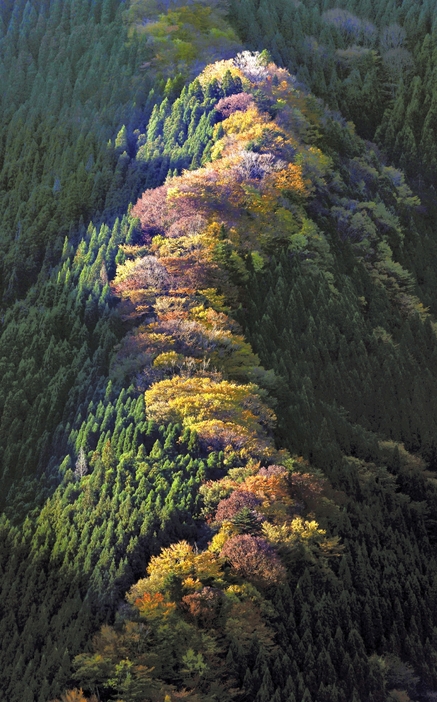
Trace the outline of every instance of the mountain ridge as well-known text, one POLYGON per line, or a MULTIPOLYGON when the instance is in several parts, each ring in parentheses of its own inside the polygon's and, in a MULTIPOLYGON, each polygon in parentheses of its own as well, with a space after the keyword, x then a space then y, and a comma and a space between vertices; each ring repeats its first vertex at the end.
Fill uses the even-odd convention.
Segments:
MULTIPOLYGON (((238 301, 236 281, 245 283, 251 270, 261 275, 270 253, 280 247, 306 267, 306 276, 321 275, 332 294, 337 295, 328 243, 315 223, 305 215, 303 206, 318 213, 323 196, 337 201, 341 181, 333 176, 329 161, 313 144, 317 103, 294 87, 293 77, 249 52, 204 70, 215 91, 216 109, 222 116, 215 131, 221 137, 211 149, 212 163, 167 179, 165 186, 146 192, 130 212, 138 218, 143 240, 123 248, 127 259, 119 265, 112 285, 128 318, 140 324, 126 336, 114 361, 115 373, 126 358, 130 376, 145 393, 146 418, 159 423, 176 423, 195 432, 201 452, 221 451, 230 476, 207 482, 199 489, 209 523, 210 544, 198 552, 184 540, 173 544, 151 559, 147 577, 134 585, 127 598, 132 608, 120 616, 114 630, 104 627, 94 643, 94 653, 77 656, 75 679, 83 686, 106 694, 115 687, 118 695, 132 695, 134 690, 150 699, 177 698, 183 691, 173 684, 181 678, 185 697, 195 699, 232 699, 252 694, 241 678, 232 678, 228 667, 222 671, 218 688, 214 636, 220 636, 222 657, 236 646, 227 619, 243 627, 238 610, 253 619, 251 636, 263 641, 259 654, 269 661, 269 619, 259 621, 255 612, 268 606, 262 592, 284 579, 284 564, 295 569, 308 562, 323 572, 331 558, 340 558, 344 548, 338 536, 329 538, 313 517, 317 513, 333 528, 342 512, 333 495, 344 504, 345 497, 303 462, 268 449, 257 422, 267 428, 272 420, 256 399, 259 388, 223 379, 264 374, 250 348, 244 348, 243 362, 233 361, 232 354, 241 354, 242 337, 233 345, 231 327, 223 310, 238 301), (153 634, 139 658, 132 652, 144 619, 152 626, 153 634), (189 645, 180 662, 177 651, 186 649, 174 639, 181 626, 189 645), (248 92, 219 93, 222 83, 234 92, 236 76, 248 92), (200 642, 205 635, 211 639, 209 655, 200 642), (160 660, 156 674, 151 662, 160 660), (141 318, 141 310, 146 309, 145 325, 141 318), (121 660, 128 650, 128 662, 121 660)), ((358 215, 359 225, 347 220, 339 230, 341 243, 348 237, 356 258, 380 285, 399 314, 426 319, 426 312, 415 297, 407 303, 408 287, 402 288, 402 268, 393 262, 384 232, 398 226, 398 239, 402 241, 401 224, 384 206, 367 201, 362 188, 363 207, 349 206, 358 215), (386 258, 370 260, 380 246, 386 258), (377 218, 377 227, 370 225, 373 212, 377 218)), ((384 180, 393 187, 391 198, 409 208, 419 205, 397 171, 380 166, 384 180)), ((395 478, 386 469, 350 456, 347 470, 375 472, 388 486, 395 478)), ((308 696, 317 692, 345 700, 346 687, 331 688, 324 677, 309 684, 308 696)), ((383 688, 372 682, 350 693, 380 696, 383 688)), ((380 461, 387 450, 389 459, 400 448, 388 442, 374 447, 380 461)), ((383 662, 370 658, 367 675, 382 675, 383 662)), ((256 699, 268 699, 267 682, 259 688, 256 699)), ((355 645, 366 650, 359 633, 354 631, 355 645)), ((401 448, 412 470, 415 461, 401 448)), ((248 653, 239 649, 240 666, 248 653)), ((278 384, 270 374, 268 383, 278 384)))
MULTIPOLYGON (((373 50, 351 50, 342 20, 362 29, 367 12, 358 1, 346 13, 314 6, 310 20, 317 40, 301 42, 299 33, 309 32, 306 4, 291 8, 297 60, 311 68, 318 98, 262 53, 210 66, 207 51, 235 51, 236 36, 215 4, 133 3, 156 20, 141 34, 123 2, 34 0, 1 5, 1 60, 10 99, 4 100, 1 139, 4 275, 1 363, 2 524, 2 692, 8 700, 84 699, 79 691, 62 692, 67 685, 82 684, 86 693, 133 700, 234 695, 259 702, 432 699, 436 668, 435 589, 435 339, 432 261, 434 252, 432 196, 420 185, 421 206, 402 175, 336 111, 343 81, 348 90, 343 109, 350 118, 362 73, 391 40, 375 7, 373 50), (326 69, 339 60, 331 112, 321 101, 323 82, 317 60, 331 34, 326 69), (59 131, 51 132, 50 109, 59 115, 59 131), (36 119, 31 97, 36 95, 41 116, 36 119), (170 665, 165 666, 165 646, 172 650, 170 665), (149 189, 134 210, 127 206, 149 189), (153 288, 137 287, 146 275, 153 288), (121 599, 141 579, 124 606, 121 599), (80 653, 76 674, 70 662, 80 653)), ((396 19, 406 27, 404 41, 421 71, 430 49, 427 20, 414 23, 415 7, 405 19, 405 1, 396 19)), ((269 26, 276 17, 244 7, 265 30, 264 45, 276 55, 269 26)), ((363 121, 373 114, 370 102, 363 111, 363 121)), ((377 68, 375 95, 384 72, 377 68)), ((396 84, 399 117, 402 89, 396 84)))

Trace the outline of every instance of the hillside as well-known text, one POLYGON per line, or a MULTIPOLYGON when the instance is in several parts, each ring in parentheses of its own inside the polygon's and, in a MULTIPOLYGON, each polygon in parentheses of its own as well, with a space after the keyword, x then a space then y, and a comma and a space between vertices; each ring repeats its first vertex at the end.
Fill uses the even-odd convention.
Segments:
MULTIPOLYGON (((399 586, 397 573, 418 556, 404 554, 381 583, 362 559, 368 545, 378 543, 378 556, 384 562, 392 551, 398 553, 390 509, 380 507, 381 516, 370 523, 364 514, 372 507, 363 496, 382 482, 378 503, 408 476, 432 496, 435 488, 423 475, 424 465, 395 441, 419 449, 401 420, 388 422, 389 432, 378 418, 388 413, 388 397, 363 409, 356 399, 362 382, 381 384, 393 359, 391 334, 399 324, 404 335, 411 321, 435 351, 434 331, 422 305, 413 294, 410 275, 394 260, 389 241, 401 248, 404 235, 401 219, 420 205, 397 170, 382 165, 346 125, 340 125, 350 153, 335 152, 345 175, 314 142, 326 145, 339 122, 301 88, 289 73, 248 52, 207 67, 196 82, 197 91, 215 89, 217 121, 210 164, 168 179, 160 188, 146 191, 130 213, 139 219, 140 242, 122 248, 126 260, 118 266, 113 285, 123 320, 135 326, 120 344, 113 362, 114 377, 135 378, 136 388, 144 394, 146 419, 194 433, 201 455, 222 455, 223 470, 208 471, 199 491, 200 503, 195 550, 186 540, 177 541, 152 558, 145 578, 134 585, 127 598, 131 606, 120 613, 114 628, 103 627, 90 653, 76 657, 74 679, 87 690, 127 697, 163 698, 212 699, 383 699, 400 655, 420 668, 423 683, 433 684, 434 650, 417 658, 421 643, 410 618, 405 624, 406 639, 399 634, 403 603, 409 600, 407 580, 400 588, 397 612, 381 614, 378 589, 399 586), (278 387, 279 427, 289 450, 300 449, 312 459, 312 465, 274 448, 271 432, 276 417, 265 402, 278 387), (246 322, 255 344, 277 373, 265 371, 228 313, 241 304, 238 316, 246 322), (329 320, 329 311, 341 313, 342 326, 329 349, 317 336, 317 327, 329 320), (344 387, 331 359, 337 350, 339 365, 360 362, 353 394, 344 387), (354 513, 365 530, 364 540, 347 549, 348 512, 354 513), (345 276, 335 270, 341 258, 353 259, 355 284, 339 295, 345 276), (394 316, 390 331, 378 325, 378 312, 371 310, 377 299, 394 316), (283 329, 295 330, 298 312, 302 314, 298 345, 292 357, 283 329), (353 615, 346 579, 357 585, 361 614, 353 615), (368 370, 376 362, 386 365, 383 378, 368 370), (371 182, 355 188, 355 168, 371 182), (331 619, 322 619, 321 602, 328 600, 331 619), (290 296, 306 296, 304 307, 288 302, 290 296), (265 276, 277 257, 275 282, 265 276), (311 392, 305 414, 302 410, 305 388, 311 392), (286 613, 288 626, 279 628, 281 610, 286 613), (358 346, 351 352, 341 347, 347 341, 358 346), (297 593, 306 588, 302 603, 296 604, 297 593), (275 297, 280 319, 269 304, 275 297), (290 322, 284 325, 284 312, 290 308, 290 322), (389 208, 396 201, 399 218, 389 208), (291 662, 277 667, 283 655, 291 662), (274 362, 279 348, 282 363, 274 362), (336 238, 336 257, 330 250, 336 238)), ((409 543, 425 548, 426 517, 421 507, 412 505, 405 487, 402 516, 408 520, 409 543)), ((174 103, 174 114, 195 88, 190 88, 174 103)), ((136 472, 148 476, 154 470, 146 460, 136 472)), ((434 579, 435 561, 427 561, 426 578, 434 579)), ((434 391, 428 387, 430 398, 416 409, 428 412, 434 391)), ((414 615, 409 602, 408 616, 421 619, 419 600, 414 615)), ((409 391, 394 381, 397 396, 409 391)), ((169 494, 177 494, 179 482, 176 477, 169 494)))
POLYGON ((436 171, 435 96, 436 7, 434 2, 355 0, 339 3, 334 0, 307 2, 280 0, 241 0, 230 3, 232 23, 249 49, 262 51, 268 50, 275 61, 292 72, 332 109, 340 112, 343 117, 353 121, 360 136, 376 142, 394 165, 403 169, 431 216, 420 221, 420 242, 408 243, 402 260, 403 265, 412 272, 421 292, 422 301, 435 313, 436 273, 433 264, 436 254, 432 225, 436 215, 435 184, 436 171))
MULTIPOLYGON (((251 23, 230 3, 227 17, 223 3, 83 2, 4 4, 2 34, 3 68, 27 57, 28 86, 10 112, 4 100, 3 181, 5 276, 1 337, 2 389, 1 645, 2 693, 7 700, 151 702, 233 700, 264 702, 382 702, 432 699, 437 682, 435 470, 436 454, 437 341, 432 270, 435 262, 434 205, 429 183, 416 188, 415 170, 405 175, 380 126, 367 130, 344 103, 340 108, 302 72, 301 43, 294 43, 298 77, 281 66, 268 31, 262 47, 258 29, 267 15, 243 2, 251 23), (63 98, 57 101, 62 140, 53 142, 48 93, 36 106, 37 85, 50 85, 51 60, 43 61, 37 46, 62 44, 62 36, 69 38, 63 64, 71 79, 71 127, 63 98), (41 123, 41 143, 27 159, 27 188, 31 199, 43 192, 54 201, 36 225, 31 200, 18 211, 19 186, 10 176, 17 153, 26 151, 33 118, 41 123), (101 78, 84 92, 83 81, 99 55, 101 78), (254 43, 274 54, 242 51, 241 39, 254 43), (84 28, 96 36, 101 50, 84 42, 84 28), (16 261, 16 283, 11 288, 9 259, 16 261), (61 156, 72 170, 57 177, 61 156), (60 197, 78 200, 71 211, 60 197)), ((386 20, 369 8, 380 34, 386 20)))

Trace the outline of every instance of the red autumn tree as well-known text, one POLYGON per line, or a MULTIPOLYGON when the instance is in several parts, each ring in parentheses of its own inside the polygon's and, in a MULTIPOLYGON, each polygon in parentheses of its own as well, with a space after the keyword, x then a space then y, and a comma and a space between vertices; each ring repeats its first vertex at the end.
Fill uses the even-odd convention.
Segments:
POLYGON ((230 520, 240 511, 245 508, 253 510, 261 504, 261 500, 252 492, 236 490, 227 498, 220 501, 217 508, 215 519, 219 522, 226 520, 230 520))
POLYGON ((242 93, 234 94, 230 96, 223 98, 219 101, 215 107, 215 109, 224 119, 228 117, 236 111, 246 111, 249 106, 253 101, 252 96, 244 92, 242 93))
POLYGON ((233 536, 226 542, 221 552, 220 556, 228 561, 236 572, 244 578, 252 579, 264 585, 270 585, 275 583, 284 579, 286 572, 276 551, 265 539, 247 534, 233 536))

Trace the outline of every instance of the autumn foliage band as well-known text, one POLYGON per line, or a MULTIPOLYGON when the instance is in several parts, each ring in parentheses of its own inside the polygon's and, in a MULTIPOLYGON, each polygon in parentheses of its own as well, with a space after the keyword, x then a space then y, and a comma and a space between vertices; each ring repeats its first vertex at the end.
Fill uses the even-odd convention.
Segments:
MULTIPOLYGON (((127 598, 132 610, 116 629, 104 627, 95 641, 95 652, 82 654, 76 658, 76 678, 85 689, 98 695, 114 690, 132 700, 135 690, 147 700, 228 700, 240 698, 243 693, 225 665, 226 653, 237 632, 244 648, 256 638, 267 651, 274 646, 274 634, 262 616, 268 605, 262 592, 286 579, 286 570, 299 558, 323 562, 342 551, 338 538, 329 539, 312 516, 306 516, 320 495, 335 509, 326 480, 308 473, 306 464, 275 448, 272 432, 276 418, 267 394, 276 376, 263 369, 230 312, 239 305, 241 287, 247 276, 247 265, 259 271, 277 246, 299 247, 309 234, 318 237, 302 206, 311 192, 303 170, 306 158, 323 165, 322 152, 302 144, 292 132, 293 105, 303 102, 291 76, 259 55, 246 52, 233 59, 208 66, 198 78, 199 88, 225 89, 225 96, 218 100, 215 108, 219 116, 210 163, 199 169, 168 178, 164 186, 146 191, 132 210, 142 234, 138 245, 126 245, 112 285, 123 320, 132 327, 121 343, 113 362, 114 373, 133 376, 144 392, 147 418, 161 425, 175 424, 194 432, 204 453, 219 452, 229 469, 227 475, 206 481, 200 488, 203 506, 198 528, 198 543, 176 542, 151 559, 146 578, 134 585, 127 598), (149 633, 142 652, 133 652, 145 625, 149 633), (254 96, 262 86, 265 106, 258 105, 254 96), (272 112, 280 112, 282 119, 272 119, 272 112)), ((82 699, 82 692, 70 691, 72 699, 82 699)))
POLYGON ((77 702, 93 695, 101 702, 240 699, 240 702, 430 702, 437 690, 437 258, 435 191, 428 187, 436 179, 436 0, 4 0, 0 3, 0 698, 9 702, 77 702), (269 52, 294 78, 270 65, 266 53, 217 64, 245 48, 269 52), (130 206, 147 190, 133 218, 130 206), (337 545, 325 534, 341 536, 337 545))
MULTIPOLYGON (((282 380, 271 370, 264 370, 236 319, 245 303, 245 283, 268 268, 271 257, 281 252, 300 265, 307 275, 337 295, 330 242, 318 222, 328 206, 338 237, 386 294, 401 316, 427 318, 427 311, 415 295, 409 274, 393 258, 391 244, 403 238, 402 224, 385 203, 395 202, 408 212, 418 204, 399 171, 375 162, 374 152, 364 153, 354 167, 378 179, 383 198, 374 203, 360 190, 352 202, 331 158, 316 145, 325 121, 340 130, 338 118, 327 114, 289 73, 273 64, 266 55, 246 53, 207 66, 166 112, 162 106, 152 112, 145 149, 150 156, 170 133, 176 138, 185 113, 195 114, 200 102, 213 115, 211 141, 202 158, 203 166, 170 175, 162 186, 146 190, 130 212, 131 232, 128 243, 120 247, 111 289, 127 332, 113 355, 109 374, 117 386, 133 382, 145 401, 145 421, 170 435, 180 444, 198 445, 201 456, 208 456, 209 471, 204 473, 196 499, 195 540, 176 538, 150 560, 146 576, 132 587, 113 627, 104 626, 94 641, 93 651, 76 656, 74 679, 87 695, 130 702, 168 702, 182 698, 198 702, 239 699, 271 702, 268 662, 276 650, 272 596, 287 589, 291 577, 313 567, 323 582, 332 583, 332 564, 344 549, 338 537, 329 537, 320 522, 337 521, 345 495, 333 489, 325 477, 303 461, 274 446, 275 411, 272 395, 282 380), (264 670, 263 684, 259 687, 251 670, 264 670)), ((369 672, 361 693, 379 700, 382 663, 370 662, 358 637, 349 634, 361 663, 369 672)), ((311 701, 310 692, 289 677, 283 687, 287 702, 302 698, 311 701)), ((310 684, 329 700, 329 680, 325 679, 310 684)), ((352 124, 340 124, 345 141, 355 139, 352 124)), ((78 688, 67 693, 69 702, 86 699, 78 688)), ((339 702, 349 700, 346 686, 335 693, 339 702)))

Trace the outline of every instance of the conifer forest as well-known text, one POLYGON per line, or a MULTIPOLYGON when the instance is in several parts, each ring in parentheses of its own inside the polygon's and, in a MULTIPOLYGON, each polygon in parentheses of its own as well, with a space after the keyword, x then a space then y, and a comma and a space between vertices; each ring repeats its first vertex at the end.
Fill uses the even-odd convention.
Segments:
POLYGON ((0 0, 0 701, 10 702, 436 702, 437 685, 437 0, 0 0))

